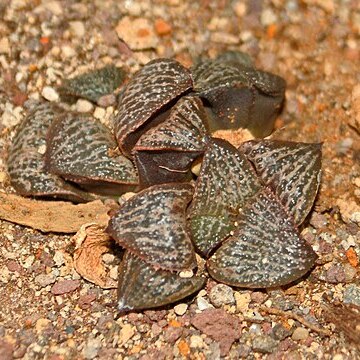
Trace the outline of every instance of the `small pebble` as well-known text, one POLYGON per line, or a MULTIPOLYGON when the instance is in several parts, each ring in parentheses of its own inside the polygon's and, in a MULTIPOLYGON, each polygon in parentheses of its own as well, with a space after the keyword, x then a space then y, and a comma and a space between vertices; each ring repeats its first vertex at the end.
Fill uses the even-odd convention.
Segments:
POLYGON ((42 288, 54 283, 56 279, 54 275, 52 274, 47 275, 45 274, 40 274, 35 277, 35 283, 37 283, 42 288))
POLYGON ((0 39, 0 54, 9 54, 10 52, 10 46, 9 41, 7 37, 4 37, 0 39))
POLYGON ((125 344, 134 336, 135 332, 134 328, 133 326, 129 324, 126 324, 121 328, 118 341, 119 346, 123 346, 125 344))
POLYGON ((70 25, 70 29, 73 35, 74 35, 77 37, 82 38, 85 34, 85 27, 83 23, 84 22, 78 21, 72 21, 68 24, 70 25))
POLYGON ((61 54, 66 58, 71 58, 75 56, 76 55, 76 51, 71 47, 67 45, 65 45, 61 47, 61 54))
POLYGON ((43 332, 51 323, 52 322, 48 319, 44 318, 40 318, 36 321, 35 328, 36 332, 39 334, 43 332))
POLYGON ((102 96, 98 99, 97 104, 102 107, 107 107, 116 104, 116 96, 113 94, 107 94, 102 96))
POLYGON ((236 301, 236 307, 237 311, 243 313, 247 311, 248 311, 248 307, 251 300, 251 297, 249 293, 244 293, 242 294, 238 292, 235 292, 234 296, 236 301))
POLYGON ((306 340, 309 336, 309 331, 306 329, 302 327, 297 327, 294 331, 291 337, 294 341, 306 340))
POLYGON ((59 96, 55 89, 49 86, 45 86, 42 91, 41 93, 43 97, 47 100, 51 102, 55 102, 59 100, 59 96))
POLYGON ((184 315, 187 310, 188 306, 187 304, 183 303, 181 304, 179 304, 174 307, 174 311, 177 315, 181 316, 184 315))
POLYGON ((125 42, 132 50, 143 50, 152 48, 156 48, 158 43, 158 39, 156 35, 152 25, 148 20, 144 18, 140 18, 132 19, 126 15, 120 20, 115 29, 119 38, 125 42))
POLYGON ((92 338, 87 341, 84 347, 83 352, 84 358, 89 360, 93 359, 97 356, 99 351, 101 347, 101 343, 100 339, 94 339, 92 338))
POLYGON ((360 306, 360 286, 354 285, 356 284, 352 284, 348 286, 347 286, 344 292, 344 303, 354 304, 358 306, 360 306))
POLYGON ((211 288, 211 289, 209 293, 209 298, 211 303, 216 307, 221 307, 222 305, 233 304, 235 303, 235 299, 234 297, 232 288, 230 286, 223 284, 218 284, 211 288))
POLYGON ((259 335, 261 336, 256 336, 253 340, 252 345, 252 349, 255 351, 262 353, 272 353, 275 349, 277 346, 278 342, 269 336, 265 335, 259 335))
POLYGON ((190 347, 193 348, 201 349, 202 348, 205 346, 204 342, 201 336, 197 335, 192 335, 190 338, 190 347))
POLYGON ((213 305, 210 304, 207 300, 202 297, 198 297, 196 301, 197 301, 197 305, 199 310, 202 311, 210 308, 214 308, 213 305))
POLYGON ((93 104, 90 102, 86 100, 82 99, 78 99, 76 105, 76 110, 81 113, 85 113, 90 112, 93 110, 93 104))
POLYGON ((106 114, 106 110, 105 109, 100 107, 96 107, 94 113, 95 114, 93 114, 96 119, 100 120, 104 119, 106 114))
POLYGON ((80 281, 78 280, 64 280, 58 282, 52 287, 51 292, 55 295, 61 295, 63 294, 72 292, 77 289, 80 285, 80 281))
POLYGON ((318 213, 314 212, 311 217, 310 220, 310 224, 316 229, 320 229, 326 227, 327 223, 327 219, 325 215, 318 213))
POLYGON ((267 26, 273 24, 277 22, 277 17, 275 13, 270 8, 266 8, 261 14, 261 23, 263 26, 267 26))

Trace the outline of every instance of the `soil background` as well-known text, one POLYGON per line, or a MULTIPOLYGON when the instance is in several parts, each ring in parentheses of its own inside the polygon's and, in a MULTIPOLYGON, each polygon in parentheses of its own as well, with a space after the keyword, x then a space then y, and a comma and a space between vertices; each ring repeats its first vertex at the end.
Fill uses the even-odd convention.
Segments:
MULTIPOLYGON (((274 138, 310 142, 323 142, 323 173, 322 184, 312 214, 300 230, 319 256, 318 264, 310 275, 289 287, 267 291, 253 291, 220 286, 211 279, 200 293, 175 306, 116 317, 116 289, 101 289, 83 279, 73 268, 73 236, 46 233, 5 221, 0 222, 0 359, 22 358, 27 359, 216 359, 360 359, 360 316, 356 306, 360 306, 359 258, 360 254, 360 138, 360 3, 355 0, 192 1, 170 0, 139 1, 1 0, 0 7, 0 188, 3 193, 13 193, 6 171, 7 147, 26 112, 27 102, 38 99, 57 100, 52 90, 65 78, 111 63, 124 66, 133 73, 149 60, 160 57, 172 57, 189 67, 201 54, 212 57, 226 50, 241 50, 250 54, 259 68, 279 74, 287 81, 286 102, 283 112, 277 121, 274 138)), ((92 112, 95 117, 108 120, 114 112, 113 106, 101 107, 78 101, 72 109, 92 112)), ((112 278, 116 280, 117 258, 108 253, 103 259, 112 278)))

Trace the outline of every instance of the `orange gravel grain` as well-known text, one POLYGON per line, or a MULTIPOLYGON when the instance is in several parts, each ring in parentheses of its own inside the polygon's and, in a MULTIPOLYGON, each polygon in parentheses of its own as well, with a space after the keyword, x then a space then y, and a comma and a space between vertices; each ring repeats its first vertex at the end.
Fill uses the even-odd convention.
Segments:
POLYGON ((190 353, 190 348, 188 344, 185 340, 182 339, 178 344, 178 348, 182 356, 187 357, 190 353))
POLYGON ((358 266, 359 262, 359 261, 358 257, 353 247, 350 247, 346 252, 346 256, 351 266, 356 267, 358 266))

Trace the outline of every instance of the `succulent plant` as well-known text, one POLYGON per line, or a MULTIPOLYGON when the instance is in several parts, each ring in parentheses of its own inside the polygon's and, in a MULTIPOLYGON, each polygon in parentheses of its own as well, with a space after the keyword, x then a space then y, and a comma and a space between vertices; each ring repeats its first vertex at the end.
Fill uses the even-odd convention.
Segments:
MULTIPOLYGON (((321 145, 262 139, 271 133, 284 100, 285 82, 281 77, 254 68, 249 57, 243 53, 227 52, 213 60, 201 59, 190 71, 172 59, 154 59, 137 72, 121 90, 112 130, 88 115, 67 112, 58 106, 45 103, 38 105, 30 112, 19 128, 9 152, 8 168, 12 185, 23 196, 57 197, 75 202, 90 200, 99 194, 120 194, 129 190, 138 192, 123 204, 111 219, 106 231, 125 251, 119 271, 118 308, 120 312, 158 307, 175 302, 192 294, 204 286, 206 272, 217 281, 237 287, 262 288, 282 286, 300 278, 314 266, 316 254, 296 230, 310 212, 320 183, 321 165, 321 145), (238 149, 227 141, 213 137, 215 130, 246 128, 258 139, 245 142, 238 149), (206 270, 199 271, 196 252, 206 259, 206 270), (194 162, 202 163, 197 177, 192 170, 194 162)), ((96 102, 100 96, 113 92, 121 83, 122 78, 114 66, 86 74, 64 83, 60 92, 68 96, 83 97, 96 102)))

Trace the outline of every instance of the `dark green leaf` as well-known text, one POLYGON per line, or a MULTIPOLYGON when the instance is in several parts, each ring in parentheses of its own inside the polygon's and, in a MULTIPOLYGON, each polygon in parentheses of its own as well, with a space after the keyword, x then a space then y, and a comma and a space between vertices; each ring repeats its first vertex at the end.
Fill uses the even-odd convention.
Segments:
POLYGON ((261 185, 251 165, 247 159, 229 143, 223 140, 213 139, 208 148, 205 154, 201 168, 200 174, 197 180, 194 197, 190 211, 190 227, 194 243, 201 253, 208 255, 212 249, 218 245, 230 232, 233 228, 234 219, 247 200, 259 190, 261 185))
POLYGON ((111 151, 115 151, 116 147, 116 143, 109 129, 98 121, 88 115, 76 113, 68 113, 59 117, 51 126, 48 135, 47 142, 46 163, 49 170, 53 173, 60 175, 69 180, 82 184, 97 184, 101 190, 100 184, 105 185, 113 185, 120 192, 129 190, 128 186, 134 187, 138 182, 136 171, 134 166, 130 160, 121 155, 111 155, 111 151))
POLYGON ((269 189, 263 189, 248 202, 238 219, 238 227, 233 236, 226 240, 208 261, 207 266, 210 275, 216 280, 233 286, 255 288, 264 288, 284 285, 296 280, 309 271, 314 264, 317 257, 311 247, 299 235, 293 222, 275 196, 269 189))
POLYGON ((185 213, 186 207, 192 197, 193 189, 191 185, 187 184, 165 184, 163 185, 156 185, 136 194, 124 204, 110 221, 107 231, 120 245, 149 263, 163 269, 176 270, 193 269, 196 265, 195 253, 190 239, 186 232, 186 224, 185 213))
POLYGON ((162 123, 151 129, 141 136, 134 148, 136 163, 139 170, 140 183, 144 187, 160 183, 173 182, 189 181, 192 177, 190 169, 193 162, 196 158, 204 152, 208 138, 207 131, 204 124, 207 119, 201 100, 195 97, 186 96, 180 99, 172 109, 168 118, 162 123))
POLYGON ((313 144, 271 140, 264 140, 262 141, 250 141, 243 144, 240 148, 254 165, 258 173, 266 185, 271 187, 287 210, 294 218, 296 225, 301 224, 311 209, 317 193, 320 182, 321 172, 321 144, 313 144))
POLYGON ((45 168, 44 154, 46 143, 46 135, 49 127, 56 117, 62 114, 62 109, 55 105, 50 103, 42 103, 36 105, 29 113, 19 127, 11 145, 9 150, 8 165, 8 170, 12 184, 17 192, 25 196, 50 197, 60 198, 77 202, 90 201, 93 197, 86 193, 67 183, 56 175, 49 173, 45 168))
POLYGON ((83 98, 96 103, 101 97, 112 93, 123 84, 126 78, 126 74, 124 70, 113 65, 107 65, 105 67, 82 74, 71 79, 65 80, 62 85, 58 90, 60 94, 65 100, 69 98, 83 98))
POLYGON ((168 59, 158 59, 152 61, 147 64, 130 80, 121 97, 118 106, 118 113, 115 119, 115 131, 119 146, 124 153, 129 153, 139 138, 148 128, 152 124, 147 124, 161 110, 172 101, 192 87, 192 81, 190 72, 179 63, 174 60, 168 59))
POLYGON ((243 57, 241 53, 237 56, 235 52, 221 56, 214 60, 206 60, 200 63, 193 69, 194 85, 196 92, 208 102, 215 115, 210 123, 211 131, 222 129, 248 128, 256 137, 264 137, 268 135, 272 132, 275 119, 279 113, 281 109, 285 94, 285 81, 280 77, 270 73, 258 70, 252 67, 249 60, 243 57))
POLYGON ((118 310, 121 312, 153 308, 173 303, 186 297, 201 289, 205 283, 205 278, 199 277, 183 278, 172 272, 160 269, 156 270, 150 265, 128 252, 126 252, 120 266, 119 275, 118 300, 118 310))

